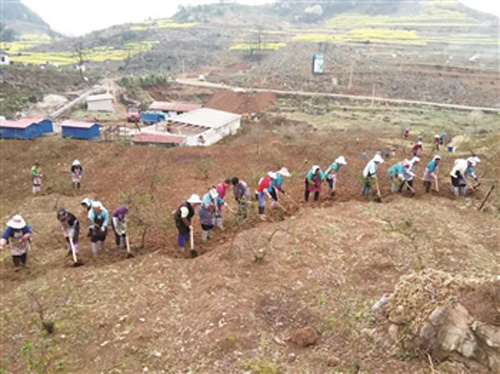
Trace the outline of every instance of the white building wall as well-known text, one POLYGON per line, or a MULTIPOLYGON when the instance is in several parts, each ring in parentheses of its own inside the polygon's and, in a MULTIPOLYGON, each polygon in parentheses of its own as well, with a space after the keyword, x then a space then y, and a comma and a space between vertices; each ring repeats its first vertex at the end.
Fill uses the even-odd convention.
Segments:
POLYGON ((1 54, 0 57, 0 65, 9 65, 10 61, 10 59, 9 55, 3 54, 1 54))
POLYGON ((87 109, 90 111, 104 111, 113 112, 114 110, 112 102, 112 99, 107 99, 103 100, 87 101, 87 109))

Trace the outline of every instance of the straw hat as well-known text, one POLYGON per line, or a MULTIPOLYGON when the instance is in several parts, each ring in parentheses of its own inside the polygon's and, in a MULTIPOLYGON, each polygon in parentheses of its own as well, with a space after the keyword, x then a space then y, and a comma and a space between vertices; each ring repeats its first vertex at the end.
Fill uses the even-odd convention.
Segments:
POLYGON ((11 220, 7 222, 7 226, 8 226, 14 229, 21 229, 25 227, 26 225, 26 223, 24 219, 23 219, 21 215, 15 215, 11 220))
POLYGON ((276 179, 277 177, 277 173, 273 172, 268 172, 268 176, 273 179, 276 179))

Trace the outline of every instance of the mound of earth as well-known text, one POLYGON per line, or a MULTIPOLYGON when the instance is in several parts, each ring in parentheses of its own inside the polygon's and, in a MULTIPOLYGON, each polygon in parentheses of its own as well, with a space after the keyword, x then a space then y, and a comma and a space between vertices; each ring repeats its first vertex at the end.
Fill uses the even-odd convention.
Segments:
POLYGON ((391 295, 382 299, 371 308, 381 327, 365 330, 364 333, 393 355, 400 356, 427 355, 430 362, 436 361, 441 371, 455 373, 475 373, 500 372, 500 280, 496 277, 472 277, 460 274, 453 275, 449 273, 432 269, 427 269, 419 273, 403 276, 391 295))
POLYGON ((222 110, 234 113, 243 114, 260 113, 277 103, 277 98, 273 93, 267 92, 248 93, 246 92, 220 91, 215 93, 206 104, 205 107, 209 108, 222 110))

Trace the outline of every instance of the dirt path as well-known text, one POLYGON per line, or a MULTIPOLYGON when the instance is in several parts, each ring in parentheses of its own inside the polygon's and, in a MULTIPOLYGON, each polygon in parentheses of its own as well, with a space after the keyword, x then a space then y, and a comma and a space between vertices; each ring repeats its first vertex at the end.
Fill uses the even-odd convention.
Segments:
MULTIPOLYGON (((387 103, 411 105, 436 107, 450 109, 469 111, 478 110, 495 113, 500 112, 500 108, 477 107, 430 102, 389 98, 354 95, 327 93, 315 92, 293 91, 274 90, 270 89, 248 88, 245 90, 253 90, 259 92, 271 92, 279 95, 283 95, 323 97, 335 98, 362 101, 370 101, 387 103)), ((202 82, 192 79, 177 79, 177 83, 184 85, 215 89, 232 90, 236 88, 236 87, 208 82, 202 82)))

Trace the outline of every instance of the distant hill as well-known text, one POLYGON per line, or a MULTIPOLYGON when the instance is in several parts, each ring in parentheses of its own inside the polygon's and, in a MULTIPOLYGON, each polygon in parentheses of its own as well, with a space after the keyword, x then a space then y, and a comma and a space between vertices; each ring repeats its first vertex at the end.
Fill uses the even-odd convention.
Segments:
POLYGON ((10 41, 19 38, 23 35, 41 34, 50 35, 54 34, 49 25, 37 14, 19 1, 15 2, 16 0, 4 3, 0 20, 2 31, 2 41, 10 41))

